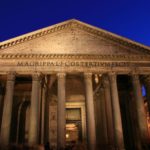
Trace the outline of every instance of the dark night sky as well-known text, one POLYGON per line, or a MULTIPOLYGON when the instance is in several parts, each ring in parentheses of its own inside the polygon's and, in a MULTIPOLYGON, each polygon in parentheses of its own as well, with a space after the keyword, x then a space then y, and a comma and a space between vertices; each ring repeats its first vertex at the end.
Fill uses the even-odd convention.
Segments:
POLYGON ((19 35, 27 33, 45 27, 70 19, 74 18, 109 31, 128 38, 133 40, 144 44, 150 46, 150 0, 73 0, 14 0, 0 0, 0 41, 3 41, 19 35))

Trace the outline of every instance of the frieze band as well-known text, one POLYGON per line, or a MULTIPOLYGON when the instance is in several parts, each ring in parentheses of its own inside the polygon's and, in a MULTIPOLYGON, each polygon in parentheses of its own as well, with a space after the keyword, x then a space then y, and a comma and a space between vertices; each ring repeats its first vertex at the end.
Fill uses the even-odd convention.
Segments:
POLYGON ((122 62, 100 62, 96 61, 91 62, 85 61, 70 61, 72 62, 66 61, 38 61, 18 61, 16 65, 20 67, 31 67, 36 66, 36 67, 49 66, 54 67, 52 66, 63 67, 85 67, 89 68, 94 67, 122 67, 137 66, 146 67, 150 67, 150 63, 138 63, 122 62))

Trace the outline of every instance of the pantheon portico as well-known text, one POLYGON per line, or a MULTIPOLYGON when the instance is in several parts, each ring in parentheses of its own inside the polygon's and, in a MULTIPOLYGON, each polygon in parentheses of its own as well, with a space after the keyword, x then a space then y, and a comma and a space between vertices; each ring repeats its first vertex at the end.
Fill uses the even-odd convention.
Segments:
POLYGON ((36 149, 42 149, 47 142, 53 149, 63 149, 68 146, 82 146, 83 149, 94 150, 148 150, 150 143, 150 51, 150 47, 143 45, 101 29, 82 22, 77 20, 72 19, 67 21, 26 34, 0 43, 0 144, 1 150, 9 149, 7 147, 15 147, 19 149, 25 146, 36 149))

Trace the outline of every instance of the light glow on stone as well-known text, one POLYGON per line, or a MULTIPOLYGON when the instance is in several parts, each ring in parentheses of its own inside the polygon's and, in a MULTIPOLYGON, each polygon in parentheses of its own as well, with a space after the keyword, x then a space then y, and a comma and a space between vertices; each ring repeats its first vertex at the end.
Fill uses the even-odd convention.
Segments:
POLYGON ((67 132, 66 136, 67 140, 69 138, 69 134, 67 132))

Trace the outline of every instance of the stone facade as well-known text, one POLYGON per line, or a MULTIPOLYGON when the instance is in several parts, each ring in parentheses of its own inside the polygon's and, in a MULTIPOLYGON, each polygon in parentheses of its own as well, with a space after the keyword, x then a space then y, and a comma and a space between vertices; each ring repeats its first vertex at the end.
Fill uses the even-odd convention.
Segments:
POLYGON ((40 145, 49 144, 54 148, 62 149, 72 144, 77 145, 80 141, 80 145, 84 144, 87 149, 92 150, 98 149, 107 150, 112 149, 121 150, 125 149, 128 150, 133 149, 142 150, 149 147, 150 141, 150 126, 148 120, 150 108, 150 101, 149 96, 150 90, 149 86, 150 62, 150 47, 148 47, 87 24, 74 19, 32 32, 0 43, 0 125, 1 129, 0 136, 0 143, 1 149, 6 149, 10 146, 17 146, 22 145, 31 146, 42 148, 40 145), (66 109, 79 109, 81 113, 81 118, 76 120, 66 120, 66 109), (76 141, 68 142, 69 135, 66 135, 66 125, 70 125, 69 132, 74 132, 76 141), (147 89, 147 96, 142 96, 141 89, 142 84, 147 89), (72 124, 76 129, 71 128, 72 124))

